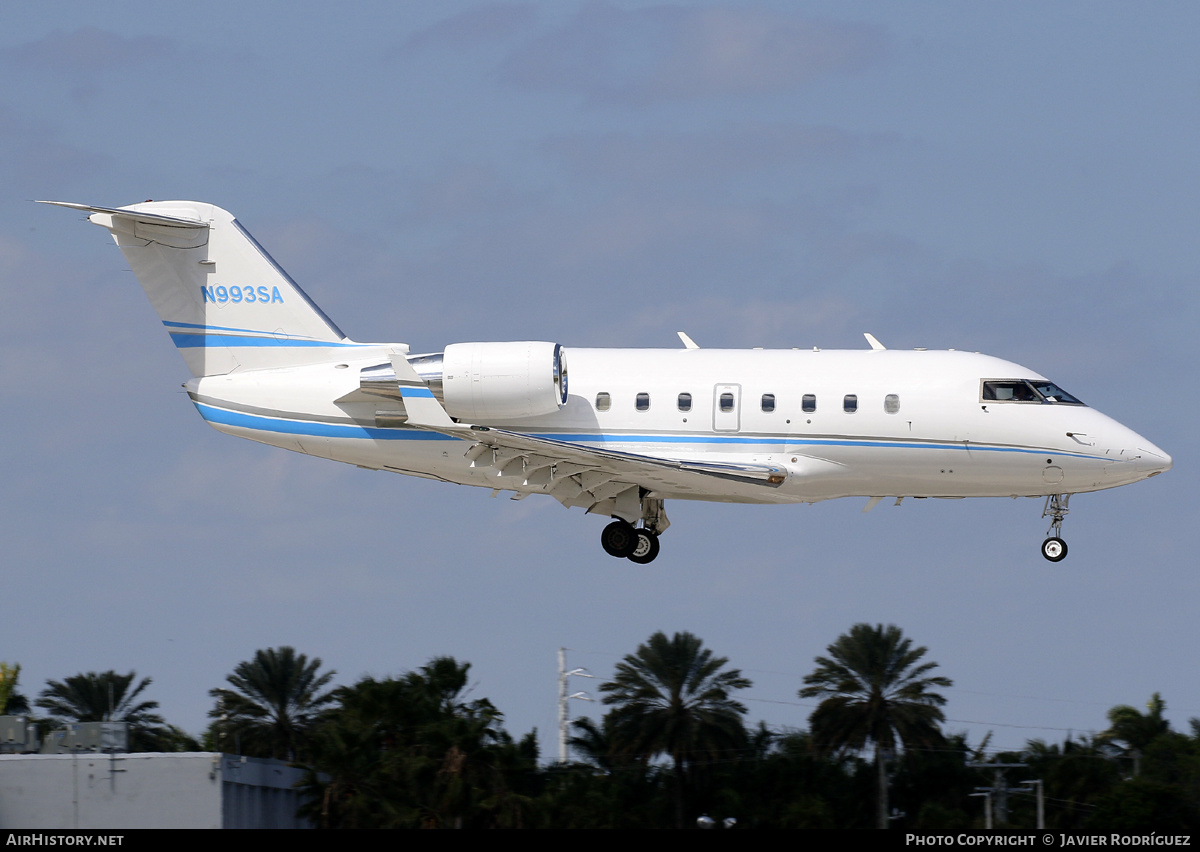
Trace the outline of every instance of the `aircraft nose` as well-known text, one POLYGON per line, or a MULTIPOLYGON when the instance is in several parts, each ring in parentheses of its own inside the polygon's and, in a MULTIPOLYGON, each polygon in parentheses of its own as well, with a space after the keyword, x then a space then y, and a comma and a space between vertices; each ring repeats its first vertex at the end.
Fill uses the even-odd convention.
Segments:
POLYGON ((1172 468, 1173 462, 1170 456, 1156 446, 1148 442, 1139 442, 1135 447, 1136 463, 1138 470, 1148 477, 1168 471, 1172 468))

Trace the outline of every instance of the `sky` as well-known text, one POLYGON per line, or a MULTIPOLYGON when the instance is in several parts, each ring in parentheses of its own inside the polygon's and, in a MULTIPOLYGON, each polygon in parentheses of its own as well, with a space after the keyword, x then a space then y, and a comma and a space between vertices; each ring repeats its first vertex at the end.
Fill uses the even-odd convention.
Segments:
MULTIPOLYGON (((946 727, 999 750, 1103 730, 1107 709, 1161 695, 1176 729, 1199 714, 1196 464, 1197 288, 1200 277, 1200 6, 1190 3, 697 2, 185 3, 156 2, 4 4, 0 14, 0 538, 0 659, 22 664, 20 690, 33 699, 47 681, 87 671, 137 671, 167 720, 197 735, 227 674, 261 648, 290 645, 336 671, 337 684, 412 670, 439 654, 471 662, 472 696, 492 699, 516 737, 537 727, 545 759, 555 757, 557 648, 598 677, 571 683, 594 696, 617 662, 655 632, 691 631, 755 683, 741 695, 751 722, 803 728, 815 704, 796 695, 818 654, 856 622, 898 624, 949 679, 946 727), (862 498, 779 508, 674 502, 660 557, 648 567, 605 556, 597 538, 605 521, 541 497, 515 503, 480 490, 356 469, 224 436, 204 425, 180 387, 189 374, 107 232, 38 198, 116 207, 150 198, 205 200, 231 211, 352 339, 405 342, 417 353, 474 340, 552 340, 568 346, 677 347, 680 328, 705 347, 865 348, 868 331, 890 348, 954 348, 986 352, 1030 367, 1171 453, 1175 469, 1149 483, 1076 497, 1063 530, 1071 555, 1051 565, 1038 552, 1046 527, 1039 500, 908 501, 862 514, 862 498)), ((602 704, 577 701, 570 714, 600 716, 602 704)))

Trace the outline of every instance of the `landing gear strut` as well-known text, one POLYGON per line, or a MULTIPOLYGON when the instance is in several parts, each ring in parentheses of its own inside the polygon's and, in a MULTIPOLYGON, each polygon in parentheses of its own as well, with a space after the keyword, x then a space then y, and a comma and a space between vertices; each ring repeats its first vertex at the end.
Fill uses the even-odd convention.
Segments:
POLYGON ((1061 537, 1061 527, 1064 519, 1068 512, 1069 494, 1062 495, 1051 495, 1047 497, 1042 517, 1051 517, 1051 524, 1047 531, 1047 537, 1040 546, 1043 557, 1052 562, 1058 562, 1066 557, 1068 550, 1067 545, 1061 537))

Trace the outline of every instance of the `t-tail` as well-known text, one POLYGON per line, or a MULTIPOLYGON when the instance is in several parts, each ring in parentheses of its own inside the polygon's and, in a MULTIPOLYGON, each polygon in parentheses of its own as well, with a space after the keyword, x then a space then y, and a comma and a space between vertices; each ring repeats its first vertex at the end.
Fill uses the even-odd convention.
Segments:
POLYGON ((230 213, 214 205, 187 201, 161 201, 109 208, 62 202, 43 202, 88 212, 90 221, 109 230, 195 377, 241 371, 314 364, 348 356, 345 350, 364 346, 348 339, 230 213))

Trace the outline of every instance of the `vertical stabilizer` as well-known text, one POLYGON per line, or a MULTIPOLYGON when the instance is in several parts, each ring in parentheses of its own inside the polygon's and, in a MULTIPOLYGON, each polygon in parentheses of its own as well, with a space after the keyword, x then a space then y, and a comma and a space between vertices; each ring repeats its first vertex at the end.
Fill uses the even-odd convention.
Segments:
POLYGON ((46 202, 89 212, 89 221, 109 229, 194 376, 220 375, 238 371, 320 363, 340 356, 344 349, 356 347, 231 215, 215 205, 185 201, 164 201, 111 209, 59 202, 46 202))

